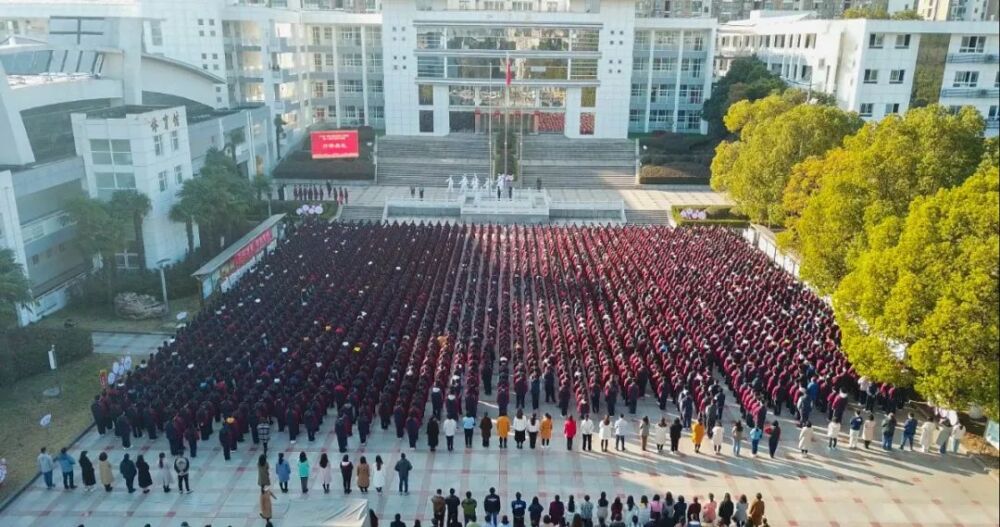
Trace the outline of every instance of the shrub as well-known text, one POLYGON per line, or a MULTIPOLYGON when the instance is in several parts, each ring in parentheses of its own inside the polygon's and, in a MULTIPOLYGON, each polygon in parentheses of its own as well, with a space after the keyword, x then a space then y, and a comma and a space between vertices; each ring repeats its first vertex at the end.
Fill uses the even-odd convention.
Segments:
POLYGON ((75 328, 42 328, 35 325, 22 328, 16 328, 0 334, 0 385, 8 385, 21 378, 41 373, 49 369, 47 353, 51 346, 55 346, 57 362, 59 366, 84 358, 93 352, 91 332, 75 328))
MULTIPOLYGON (((132 292, 149 295, 159 299, 162 295, 161 281, 158 270, 131 270, 129 271, 120 271, 111 286, 111 292, 109 296, 108 284, 103 275, 91 275, 76 284, 71 291, 71 303, 76 306, 94 307, 98 306, 110 308, 109 299, 122 292, 132 292)), ((182 298, 200 293, 198 283, 191 275, 213 255, 204 255, 199 251, 179 263, 166 267, 165 276, 169 298, 182 298)))
POLYGON ((643 165, 640 170, 640 184, 677 184, 700 185, 709 185, 710 175, 708 167, 687 163, 673 163, 669 166, 651 165, 643 165))
POLYGON ((705 225, 716 225, 734 228, 744 228, 749 226, 749 219, 745 216, 734 211, 734 207, 730 206, 676 205, 672 207, 672 215, 675 222, 678 226, 705 225), (692 219, 684 212, 704 212, 705 219, 692 219))

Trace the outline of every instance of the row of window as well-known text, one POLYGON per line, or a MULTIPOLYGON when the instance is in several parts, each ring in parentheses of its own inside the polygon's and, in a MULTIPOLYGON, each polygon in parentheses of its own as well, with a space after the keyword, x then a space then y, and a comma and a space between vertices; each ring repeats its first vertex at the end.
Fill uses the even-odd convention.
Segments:
MULTIPOLYGON (((868 47, 871 49, 884 49, 887 34, 881 33, 871 33, 869 36, 869 40, 868 47)), ((911 34, 895 34, 894 47, 896 49, 907 49, 910 47, 911 39, 911 34)))
MULTIPOLYGON (((634 37, 634 48, 637 50, 647 49, 652 42, 654 50, 673 49, 677 49, 680 41, 680 33, 659 31, 655 32, 655 36, 651 36, 651 31, 636 31, 634 37)), ((683 50, 703 51, 705 48, 705 37, 701 35, 685 35, 683 39, 683 50)))
MULTIPOLYGON (((650 86, 649 103, 672 103, 674 99, 674 84, 653 84, 650 86)), ((704 85, 696 85, 680 84, 678 87, 678 97, 684 102, 694 104, 701 104, 704 94, 704 85)), ((641 98, 645 96, 646 90, 646 86, 638 83, 631 84, 631 96, 641 98)))
MULTIPOLYGON (((905 70, 901 69, 891 69, 889 77, 889 84, 901 84, 905 82, 905 70)), ((864 84, 879 84, 879 70, 875 69, 866 69, 864 72, 864 78, 863 80, 864 84)))
MULTIPOLYGON (((952 85, 953 88, 974 88, 979 87, 979 76, 980 72, 976 71, 956 71, 954 77, 952 85)), ((995 88, 1000 88, 1000 70, 995 75, 993 86, 995 88)))
MULTIPOLYGON (((365 110, 363 106, 348 105, 343 106, 343 119, 350 121, 356 121, 363 124, 365 117, 365 110)), ((331 105, 329 106, 317 106, 313 108, 313 116, 315 121, 331 120, 335 120, 337 116, 336 106, 331 105)), ((372 106, 370 110, 370 118, 374 120, 380 120, 384 119, 384 106, 372 106)))
MULTIPOLYGON (((862 117, 868 118, 873 116, 874 103, 860 103, 859 114, 862 117)), ((886 103, 884 107, 884 115, 898 114, 900 109, 900 103, 886 103)))
MULTIPOLYGON (((672 57, 657 58, 653 58, 651 62, 648 57, 635 57, 633 63, 633 70, 641 72, 648 70, 651 63, 653 74, 670 74, 676 72, 677 64, 677 59, 672 57)), ((682 73, 690 77, 698 78, 702 76, 705 59, 682 59, 680 69, 682 73)))
MULTIPOLYGON (((346 45, 361 46, 361 35, 362 31, 360 26, 330 27, 324 27, 314 26, 310 28, 310 45, 322 45, 327 43, 331 43, 334 39, 334 32, 336 31, 338 43, 346 45)), ((366 40, 368 45, 381 45, 381 28, 370 27, 366 31, 366 40)))
MULTIPOLYGON (((671 128, 673 123, 674 115, 673 110, 657 109, 651 109, 649 112, 649 118, 650 128, 654 130, 671 128)), ((677 115, 678 128, 687 130, 700 128, 701 120, 701 110, 678 110, 677 115)), ((642 124, 645 118, 645 111, 641 109, 631 109, 629 115, 630 125, 642 124)))
POLYGON ((750 35, 728 35, 720 37, 719 42, 721 47, 725 47, 791 49, 814 49, 816 46, 816 41, 817 37, 815 33, 802 34, 750 35))
MULTIPOLYGON (((333 80, 327 80, 324 82, 313 82, 312 93, 312 97, 333 97, 338 90, 337 82, 333 80)), ((352 79, 345 79, 340 81, 340 92, 346 94, 363 94, 363 81, 352 79)), ((384 91, 384 84, 383 80, 370 80, 368 83, 369 94, 374 95, 382 95, 384 91)))
MULTIPOLYGON (((343 70, 358 70, 364 66, 363 55, 359 53, 347 53, 339 55, 339 64, 335 64, 336 56, 332 53, 313 53, 312 61, 313 67, 313 71, 319 72, 324 71, 328 71, 336 66, 343 70)), ((369 72, 377 73, 381 73, 382 69, 382 53, 369 53, 367 56, 367 68, 369 72)))

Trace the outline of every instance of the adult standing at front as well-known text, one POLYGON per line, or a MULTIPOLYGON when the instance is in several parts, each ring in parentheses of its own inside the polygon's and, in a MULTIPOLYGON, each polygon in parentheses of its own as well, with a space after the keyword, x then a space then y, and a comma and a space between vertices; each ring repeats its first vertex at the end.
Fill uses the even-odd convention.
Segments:
POLYGON ((57 459, 61 469, 64 488, 65 490, 69 490, 77 488, 74 482, 74 467, 77 462, 68 452, 66 448, 62 448, 57 459))
POLYGON ((508 438, 510 430, 510 419, 506 414, 502 413, 498 417, 496 423, 497 432, 499 444, 499 448, 506 449, 508 445, 508 438))
POLYGON ((748 515, 751 524, 755 526, 759 526, 763 525, 763 519, 765 511, 765 505, 761 494, 757 493, 754 501, 750 506, 748 515))
POLYGON ((189 476, 190 462, 182 453, 176 456, 173 464, 174 470, 177 474, 178 492, 183 494, 186 486, 186 493, 192 493, 189 482, 189 476))
POLYGON ((471 414, 467 414, 463 419, 462 423, 465 440, 465 445, 467 449, 472 447, 475 425, 475 418, 471 414))
POLYGON ((625 437, 628 430, 628 424, 622 413, 620 416, 614 423, 615 445, 615 449, 619 451, 626 451, 625 441, 625 437))
POLYGON ((566 439, 567 450, 572 451, 573 447, 573 440, 576 434, 577 430, 576 422, 574 420, 573 416, 570 414, 564 424, 563 432, 566 439))
POLYGON ((664 417, 661 417, 661 419, 653 430, 653 439, 658 453, 662 453, 664 445, 666 444, 668 435, 669 427, 664 417))
POLYGON ((362 493, 364 494, 368 493, 368 489, 371 484, 371 467, 368 463, 365 456, 361 456, 359 463, 356 468, 357 480, 357 484, 362 493))
POLYGON ((126 453, 119 465, 119 469, 120 473, 125 480, 127 489, 130 494, 135 492, 134 484, 137 473, 137 469, 135 463, 130 459, 129 454, 126 453))
POLYGON ((310 474, 310 466, 305 452, 300 452, 298 464, 298 473, 300 480, 302 494, 308 494, 308 481, 310 474))
POLYGON ((808 457, 810 447, 813 440, 814 433, 811 421, 806 421, 802 429, 800 430, 798 442, 798 446, 802 455, 808 457))
POLYGON ((114 480, 113 471, 106 452, 102 452, 99 456, 98 461, 98 470, 101 483, 104 487, 106 492, 111 492, 114 480))
POLYGON ((351 483, 354 472, 354 464, 350 461, 349 456, 345 454, 342 458, 342 460, 339 466, 342 478, 343 488, 345 494, 350 494, 352 490, 351 487, 351 483))
POLYGON ((675 418, 669 430, 670 444, 670 451, 674 453, 678 452, 678 446, 681 438, 683 427, 681 420, 679 418, 675 418))
POLYGON ((780 440, 781 432, 780 423, 776 420, 771 424, 768 440, 769 458, 774 459, 780 440))
POLYGON ((484 412, 483 418, 480 420, 479 426, 481 433, 482 445, 484 448, 488 448, 490 443, 490 439, 493 427, 493 423, 489 416, 489 412, 484 412))
POLYGON ((857 447, 858 440, 861 434, 862 428, 864 424, 864 421, 861 415, 860 411, 856 411, 849 424, 849 438, 848 447, 853 450, 857 447))
POLYGON ((533 413, 531 417, 528 421, 527 430, 529 441, 529 446, 532 450, 536 448, 537 440, 540 430, 540 422, 535 413, 533 413))
POLYGON ((87 451, 82 451, 79 460, 82 482, 85 488, 85 492, 89 492, 93 491, 96 484, 96 480, 95 469, 91 461, 87 455, 87 451))
POLYGON ((593 420, 589 416, 589 414, 584 414, 579 424, 579 429, 582 439, 582 451, 592 451, 592 438, 595 427, 593 420))
POLYGON ((166 454, 162 452, 158 455, 157 470, 157 477, 165 493, 169 493, 174 482, 174 475, 172 467, 166 460, 166 454))
POLYGON ((398 475, 398 489, 401 494, 408 495, 408 480, 410 472, 413 467, 410 461, 406 457, 405 453, 402 453, 394 468, 398 475))
POLYGON ((541 439, 542 448, 547 449, 550 443, 553 429, 553 420, 550 414, 545 413, 539 428, 539 432, 541 439))
POLYGON ((939 453, 943 455, 947 454, 948 446, 952 432, 952 428, 949 420, 945 419, 941 424, 937 437, 937 444, 939 448, 939 453))
POLYGON ((459 523, 458 514, 458 510, 461 504, 461 499, 457 496, 454 488, 449 488, 449 495, 444 500, 446 508, 447 518, 446 517, 447 526, 451 527, 455 524, 459 523))
POLYGON ((876 423, 874 414, 870 413, 864 423, 862 430, 862 437, 865 449, 869 449, 872 441, 874 440, 875 436, 876 423))
MULTIPOLYGON (((528 425, 528 420, 519 407, 512 422, 516 447, 517 448, 522 450, 526 437, 526 432, 528 425)), ((515 516, 515 525, 517 520, 515 516)))
POLYGON ((431 452, 435 452, 439 442, 440 426, 438 419, 432 415, 428 422, 426 430, 428 448, 431 452))
POLYGON ((487 495, 484 500, 485 523, 494 527, 497 527, 499 515, 501 508, 501 502, 500 498, 496 493, 495 488, 491 487, 487 495))
POLYGON ((882 438, 882 447, 884 450, 891 451, 893 447, 893 439, 897 424, 894 414, 889 413, 883 421, 881 426, 882 438))
MULTIPOLYGON (((648 440, 650 433, 650 422, 648 416, 644 416, 640 422, 638 432, 639 432, 641 449, 642 451, 646 451, 648 440)), ((631 413, 635 413, 634 411, 631 413)))
POLYGON ((443 495, 443 490, 439 488, 434 495, 430 499, 432 507, 432 527, 444 527, 443 523, 445 518, 446 508, 445 499, 443 495))
POLYGON ((270 524, 270 521, 273 517, 273 510, 272 501, 276 499, 276 498, 269 486, 262 488, 259 503, 260 501, 260 516, 270 524))
POLYGON ((525 517, 528 505, 522 498, 521 492, 515 492, 515 499, 511 503, 511 513, 513 517, 513 527, 525 527, 525 517))
MULTIPOLYGON (((270 474, 270 467, 265 454, 261 454, 258 458, 257 466, 258 470, 258 479, 257 483, 263 492, 266 487, 270 487, 271 483, 270 474)), ((162 464, 162 457, 161 462, 162 464)))
POLYGON ((446 441, 446 447, 449 452, 453 451, 454 447, 454 439, 457 429, 457 422, 451 416, 447 416, 443 423, 442 428, 446 441))
POLYGON ((290 465, 284 456, 284 453, 278 453, 278 460, 275 469, 281 492, 286 494, 288 491, 288 484, 290 480, 291 470, 290 465))
POLYGON ((140 454, 137 457, 136 464, 138 485, 144 494, 148 494, 153 483, 152 477, 149 464, 145 461, 144 456, 140 454))
POLYGON ((386 484, 386 471, 384 463, 380 455, 376 455, 374 468, 372 476, 372 484, 375 488, 377 493, 381 494, 386 484))
POLYGON ((51 490, 56 487, 53 481, 54 462, 53 458, 47 452, 47 448, 42 446, 40 453, 37 457, 37 464, 40 472, 43 477, 44 483, 47 489, 51 490))

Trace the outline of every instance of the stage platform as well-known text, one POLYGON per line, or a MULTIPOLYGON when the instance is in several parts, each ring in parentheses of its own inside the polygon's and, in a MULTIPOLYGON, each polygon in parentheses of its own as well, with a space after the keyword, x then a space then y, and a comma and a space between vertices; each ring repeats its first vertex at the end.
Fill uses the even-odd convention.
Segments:
POLYGON ((406 198, 386 199, 382 217, 384 221, 434 219, 456 221, 466 223, 542 224, 554 222, 570 222, 574 221, 618 223, 626 221, 623 200, 595 201, 554 201, 545 190, 515 189, 510 197, 505 191, 499 200, 495 191, 452 191, 434 199, 406 198))

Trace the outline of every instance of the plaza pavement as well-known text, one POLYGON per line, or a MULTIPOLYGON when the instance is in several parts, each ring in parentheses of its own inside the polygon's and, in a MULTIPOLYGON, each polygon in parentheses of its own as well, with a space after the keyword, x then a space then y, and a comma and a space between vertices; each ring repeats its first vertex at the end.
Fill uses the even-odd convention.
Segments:
MULTIPOLYGON (((576 452, 567 452, 561 435, 562 419, 557 417, 553 442, 549 450, 516 450, 511 439, 509 449, 498 450, 495 436, 490 449, 481 449, 478 428, 473 450, 464 449, 460 431, 453 454, 443 450, 443 437, 437 453, 429 453, 423 434, 414 452, 390 430, 378 430, 363 449, 356 436, 350 439, 352 461, 365 454, 371 464, 378 453, 390 467, 388 487, 382 495, 368 494, 370 506, 386 523, 398 511, 409 526, 415 518, 430 527, 430 497, 437 488, 471 491, 480 504, 489 487, 496 487, 504 503, 503 514, 508 514, 514 491, 521 491, 528 501, 536 494, 547 505, 557 493, 565 500, 572 493, 580 503, 583 493, 634 496, 671 493, 704 500, 710 491, 720 500, 723 493, 763 494, 771 526, 830 527, 988 527, 1000 523, 998 483, 968 456, 872 451, 846 449, 846 434, 841 437, 841 449, 828 451, 820 416, 811 458, 802 458, 796 451, 797 428, 784 417, 780 459, 751 458, 745 442, 742 457, 733 457, 727 440, 722 457, 709 453, 695 454, 686 433, 681 443, 681 456, 639 451, 634 429, 625 453, 580 453, 580 438, 575 441, 576 452), (409 496, 396 494, 396 478, 391 468, 403 451, 414 465, 409 496)), ((141 527, 147 523, 155 527, 176 527, 186 520, 192 527, 264 525, 259 517, 256 460, 261 451, 247 440, 229 462, 224 461, 215 433, 208 443, 200 443, 192 470, 193 495, 164 494, 154 481, 152 493, 128 495, 118 474, 113 493, 48 490, 38 480, 0 515, 2 527, 141 527)), ((279 527, 318 525, 308 520, 336 509, 343 498, 338 471, 335 466, 331 494, 323 495, 315 468, 322 450, 338 463, 331 413, 313 444, 302 435, 297 445, 289 445, 286 434, 274 432, 269 454, 272 471, 279 450, 294 460, 305 450, 314 468, 308 496, 301 495, 294 462, 290 494, 277 494, 274 524, 279 527)), ((90 431, 71 449, 74 455, 85 449, 95 461, 100 451, 107 451, 116 469, 122 453, 119 440, 90 431)), ((152 465, 159 452, 169 450, 162 436, 154 443, 145 438, 133 441, 132 457, 145 453, 152 465)), ((647 396, 636 416, 660 417, 654 402, 647 396)), ((492 397, 479 406, 497 416, 492 397)), ((726 411, 727 431, 737 409, 730 404, 726 411)), ((541 409, 558 416, 557 409, 547 405, 541 409)), ((668 421, 677 411, 668 405, 668 421)), ((356 488, 350 498, 363 497, 356 488)), ((707 439, 702 451, 712 451, 707 439)))

